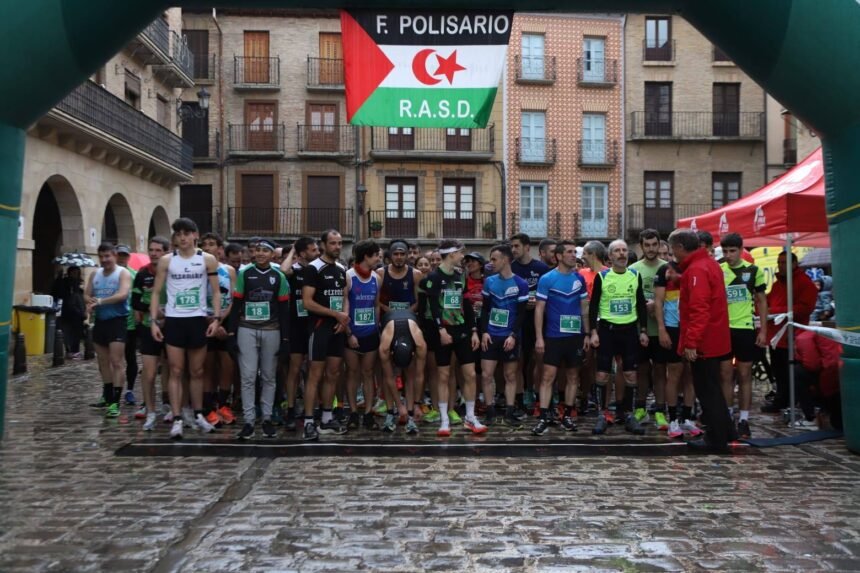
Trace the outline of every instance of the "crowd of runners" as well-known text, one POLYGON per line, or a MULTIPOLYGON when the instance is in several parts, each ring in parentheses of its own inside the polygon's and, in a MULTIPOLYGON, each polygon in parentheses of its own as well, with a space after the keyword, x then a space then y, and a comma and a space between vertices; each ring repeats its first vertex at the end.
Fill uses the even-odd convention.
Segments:
MULTIPOLYGON (((694 384, 698 354, 680 339, 709 340, 709 317, 695 314, 695 296, 686 304, 696 318, 683 325, 680 307, 683 269, 672 253, 712 254, 712 241, 706 233, 690 248, 688 230, 667 243, 652 229, 639 234, 640 259, 624 241, 576 243, 546 239, 536 245, 522 232, 491 248, 488 261, 478 252, 467 253, 457 240, 443 240, 433 252, 420 253, 418 246, 398 239, 383 247, 371 239, 355 243, 349 263, 341 262, 342 236, 334 229, 317 238, 302 237, 284 248, 265 238, 252 238, 246 246, 225 243, 216 233, 199 234, 195 222, 182 218, 173 222, 173 236, 149 239, 150 264, 135 272, 127 268, 128 248, 105 243, 97 249, 101 267, 89 275, 84 294, 103 384, 102 397, 93 405, 126 422, 119 403, 134 404, 139 352, 142 402, 134 415, 148 432, 166 423, 171 437, 180 440, 188 427, 207 433, 236 423, 239 440, 299 431, 305 441, 355 430, 418 433, 424 424, 444 438, 459 426, 476 435, 491 429, 574 432, 585 417, 592 434, 605 434, 616 423, 632 434, 644 434, 649 426, 673 438, 700 436, 694 384), (156 378, 160 375, 162 393, 156 396, 156 378)), ((718 359, 730 438, 751 436, 752 365, 766 346, 768 309, 763 271, 744 257, 742 237, 732 233, 722 238, 725 318, 730 328, 730 352, 718 359)))

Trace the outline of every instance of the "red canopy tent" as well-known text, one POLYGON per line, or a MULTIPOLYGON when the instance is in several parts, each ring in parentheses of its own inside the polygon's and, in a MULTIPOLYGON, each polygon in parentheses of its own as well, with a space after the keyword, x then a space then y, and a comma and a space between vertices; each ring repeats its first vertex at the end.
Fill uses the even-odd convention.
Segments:
POLYGON ((709 231, 717 242, 721 236, 731 232, 738 232, 743 237, 745 246, 766 246, 785 243, 789 238, 794 245, 818 247, 830 246, 825 206, 825 191, 822 153, 820 147, 789 171, 758 190, 723 207, 698 216, 679 220, 677 227, 709 231))

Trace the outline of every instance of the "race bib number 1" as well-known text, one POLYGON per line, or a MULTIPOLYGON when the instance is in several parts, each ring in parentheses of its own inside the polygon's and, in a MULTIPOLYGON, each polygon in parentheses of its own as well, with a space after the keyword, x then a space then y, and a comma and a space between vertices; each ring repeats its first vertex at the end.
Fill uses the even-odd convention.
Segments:
POLYGON ((249 321, 266 321, 270 319, 270 306, 268 302, 246 302, 245 307, 245 318, 249 321))
POLYGON ((581 317, 576 315, 561 315, 560 318, 559 330, 561 333, 572 334, 579 334, 581 331, 581 317))
POLYGON ((505 309, 500 309, 494 308, 490 311, 489 324, 498 328, 507 328, 509 319, 509 310, 505 309))
POLYGON ((444 290, 443 293, 443 309, 453 310, 460 309, 462 304, 462 292, 455 290, 444 290))
POLYGON ((332 296, 329 301, 330 305, 330 309, 339 312, 343 311, 343 296, 332 296))

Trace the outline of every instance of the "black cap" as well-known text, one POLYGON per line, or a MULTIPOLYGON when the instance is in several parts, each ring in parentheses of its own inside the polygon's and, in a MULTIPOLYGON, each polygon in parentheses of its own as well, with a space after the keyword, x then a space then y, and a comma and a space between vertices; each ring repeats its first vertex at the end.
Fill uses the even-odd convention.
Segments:
POLYGON ((477 261, 483 266, 486 262, 485 258, 478 252, 472 252, 465 255, 463 259, 473 259, 477 261))
POLYGON ((131 253, 130 247, 127 245, 121 244, 116 246, 116 252, 117 254, 121 254, 130 255, 131 253))

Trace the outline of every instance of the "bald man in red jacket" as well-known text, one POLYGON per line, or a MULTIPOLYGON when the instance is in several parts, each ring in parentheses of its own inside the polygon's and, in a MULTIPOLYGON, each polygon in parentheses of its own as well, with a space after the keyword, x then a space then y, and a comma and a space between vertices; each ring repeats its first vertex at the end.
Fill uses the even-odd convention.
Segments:
POLYGON ((670 235, 668 241, 681 271, 680 284, 680 338, 677 351, 689 361, 692 368, 694 387, 703 411, 702 417, 707 429, 704 438, 689 441, 687 445, 698 450, 718 453, 727 451, 731 428, 731 422, 727 414, 727 407, 720 383, 720 362, 731 350, 727 303, 723 273, 719 265, 705 248, 700 248, 697 234, 692 230, 678 229, 670 235))

